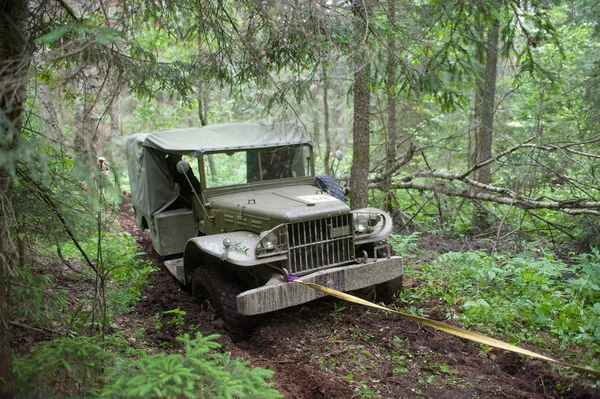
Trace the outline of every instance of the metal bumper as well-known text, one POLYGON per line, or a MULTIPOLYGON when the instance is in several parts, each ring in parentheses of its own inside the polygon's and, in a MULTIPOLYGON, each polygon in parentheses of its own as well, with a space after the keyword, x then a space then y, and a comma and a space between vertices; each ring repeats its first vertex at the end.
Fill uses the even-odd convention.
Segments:
MULTIPOLYGON (((387 259, 369 259, 364 263, 333 268, 306 275, 300 278, 304 281, 329 287, 343 292, 355 290, 375 285, 394 279, 403 275, 402 257, 391 257, 387 259)), ((244 315, 257 315, 305 303, 324 296, 321 292, 316 291, 305 285, 280 281, 254 289, 246 291, 237 296, 237 311, 244 315)))

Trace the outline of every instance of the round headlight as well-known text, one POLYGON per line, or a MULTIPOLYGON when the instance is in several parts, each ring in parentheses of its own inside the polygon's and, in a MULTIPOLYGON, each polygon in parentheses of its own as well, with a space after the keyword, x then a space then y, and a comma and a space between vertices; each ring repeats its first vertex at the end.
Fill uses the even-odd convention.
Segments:
POLYGON ((272 232, 269 232, 262 240, 262 246, 267 250, 272 250, 276 247, 278 243, 278 239, 277 235, 272 232))
POLYGON ((354 222, 354 229, 356 233, 362 234, 367 233, 369 228, 369 222, 366 216, 362 215, 359 215, 355 217, 354 222))

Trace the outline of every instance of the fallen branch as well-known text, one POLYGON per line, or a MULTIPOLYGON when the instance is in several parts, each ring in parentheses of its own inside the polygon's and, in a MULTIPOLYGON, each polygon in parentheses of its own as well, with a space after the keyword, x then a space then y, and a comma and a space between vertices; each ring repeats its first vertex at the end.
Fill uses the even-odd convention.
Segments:
POLYGON ((52 330, 45 328, 39 328, 23 324, 13 321, 8 320, 8 324, 9 324, 22 328, 27 329, 38 332, 48 332, 57 335, 61 335, 61 334, 53 330, 52 330))
MULTIPOLYGON (((543 201, 521 197, 508 197, 502 196, 470 190, 461 190, 441 184, 423 184, 410 181, 411 182, 401 182, 393 184, 389 189, 415 189, 421 191, 430 191, 439 193, 450 196, 459 197, 475 200, 487 201, 507 205, 512 205, 526 210, 535 209, 550 209, 573 215, 586 214, 600 216, 600 202, 580 199, 570 199, 562 201, 543 201)), ((380 184, 369 184, 368 189, 381 189, 380 184)))
MULTIPOLYGON (((573 215, 587 214, 600 216, 600 200, 575 198, 563 200, 542 200, 547 197, 535 198, 530 198, 522 196, 510 189, 482 183, 469 177, 472 173, 481 168, 497 161, 520 149, 529 148, 552 152, 556 151, 567 152, 596 159, 600 156, 572 149, 575 144, 571 143, 563 145, 547 144, 535 144, 530 142, 536 138, 533 136, 523 142, 480 162, 462 173, 453 173, 441 172, 433 170, 416 172, 398 179, 389 186, 384 183, 386 174, 378 174, 369 178, 369 189, 387 190, 392 189, 413 189, 421 191, 427 191, 455 197, 460 197, 471 200, 487 201, 510 206, 514 206, 525 210, 540 209, 549 209, 573 215), (459 181, 468 186, 464 190, 445 183, 459 181), (434 183, 427 183, 415 182, 415 179, 433 179, 439 181, 434 183)), ((400 162, 396 163, 390 172, 396 172, 410 161, 417 150, 412 146, 400 162)), ((335 176, 340 180, 346 180, 350 176, 335 176)), ((565 179, 573 181, 565 176, 560 176, 565 179)))

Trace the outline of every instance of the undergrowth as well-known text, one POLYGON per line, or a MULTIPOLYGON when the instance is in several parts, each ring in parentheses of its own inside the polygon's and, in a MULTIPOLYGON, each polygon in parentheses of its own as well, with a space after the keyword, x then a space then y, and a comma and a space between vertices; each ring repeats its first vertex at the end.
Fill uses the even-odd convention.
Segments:
MULTIPOLYGON (((406 268, 407 275, 418 280, 418 287, 405 290, 398 294, 398 302, 414 313, 423 312, 415 306, 432 298, 443 298, 448 306, 444 306, 448 319, 459 319, 465 327, 474 327, 486 333, 501 337, 507 337, 510 342, 516 344, 528 342, 560 354, 563 358, 575 357, 598 369, 600 365, 599 357, 600 351, 600 252, 594 248, 590 253, 575 255, 568 264, 549 253, 539 252, 524 252, 512 255, 502 254, 489 255, 482 251, 452 252, 440 255, 431 262, 413 270, 406 268)), ((414 237, 397 238, 395 247, 404 251, 411 249, 415 250, 414 237)))
MULTIPOLYGON (((69 277, 89 285, 89 292, 78 293, 77 303, 67 303, 68 291, 57 290, 51 274, 42 274, 31 268, 16 268, 11 281, 11 297, 14 304, 20 303, 19 312, 31 321, 55 320, 45 325, 68 325, 67 333, 63 337, 37 343, 28 355, 14 358, 13 365, 17 397, 27 398, 32 397, 57 398, 73 397, 140 398, 280 398, 281 394, 266 381, 275 373, 266 369, 250 367, 249 363, 218 351, 221 347, 217 335, 203 336, 197 333, 194 339, 182 332, 177 338, 179 342, 178 353, 159 352, 152 354, 133 348, 121 334, 85 335, 90 329, 86 328, 92 316, 92 310, 84 310, 91 300, 95 272, 88 267, 80 251, 73 244, 64 244, 62 252, 69 261, 80 266, 81 274, 71 273, 69 277), (51 298, 61 304, 60 308, 53 304, 46 305, 51 298)), ((149 276, 155 269, 151 262, 142 257, 132 236, 125 232, 103 232, 101 237, 102 253, 95 260, 106 281, 106 298, 109 324, 113 315, 127 312, 141 297, 149 276)), ((98 235, 94 234, 79 244, 86 254, 97 254, 98 235)), ((164 313, 174 313, 173 322, 178 323, 183 313, 178 309, 164 313)))
MULTIPOLYGON (((141 298, 143 288, 147 282, 150 274, 156 270, 152 263, 144 257, 145 252, 139 252, 136 241, 128 232, 120 231, 112 232, 108 231, 101 234, 102 255, 101 260, 108 284, 106 293, 110 313, 124 313, 141 298)), ((86 275, 92 276, 94 271, 86 267, 83 257, 73 244, 69 243, 63 247, 63 254, 67 257, 78 259, 86 275)), ((98 246, 98 233, 79 243, 83 250, 88 254, 96 254, 98 246)))
POLYGON ((67 329, 63 337, 37 343, 28 355, 14 358, 13 365, 17 397, 25 398, 34 397, 54 398, 75 397, 138 398, 280 398, 281 394, 266 381, 274 375, 274 371, 250 367, 249 363, 218 351, 221 347, 217 335, 203 336, 199 333, 193 338, 183 332, 176 338, 179 342, 178 353, 162 353, 148 354, 144 350, 134 349, 121 334, 105 334, 85 335, 98 330, 88 328, 94 317, 91 304, 97 273, 101 273, 106 283, 106 299, 109 324, 114 315, 128 312, 134 304, 142 298, 143 289, 155 267, 140 253, 134 238, 128 232, 114 231, 102 231, 100 241, 97 233, 80 242, 81 249, 95 262, 96 272, 88 266, 80 250, 71 243, 62 243, 62 254, 75 268, 73 272, 66 273, 72 280, 78 280, 89 289, 74 296, 64 289, 58 290, 52 275, 30 267, 15 268, 11 282, 10 296, 14 311, 35 324, 57 328, 60 324, 67 329), (103 251, 97 252, 99 241, 103 251))
POLYGON ((17 397, 34 397, 55 398, 62 397, 149 398, 282 398, 281 394, 267 381, 275 372, 260 368, 251 368, 248 362, 244 362, 225 353, 214 352, 222 347, 218 342, 219 335, 202 336, 198 334, 192 339, 187 333, 177 338, 181 345, 181 353, 160 353, 151 355, 142 350, 133 349, 120 334, 97 337, 60 338, 37 344, 32 355, 16 359, 14 365, 16 376, 17 397))

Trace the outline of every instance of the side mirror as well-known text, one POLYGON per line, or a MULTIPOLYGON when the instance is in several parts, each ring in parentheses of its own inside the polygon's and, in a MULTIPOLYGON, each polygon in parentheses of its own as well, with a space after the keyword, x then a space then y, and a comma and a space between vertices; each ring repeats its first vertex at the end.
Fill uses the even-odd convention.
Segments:
POLYGON ((188 162, 184 160, 180 160, 177 164, 176 167, 177 171, 182 174, 186 174, 189 171, 190 167, 190 166, 188 162))

